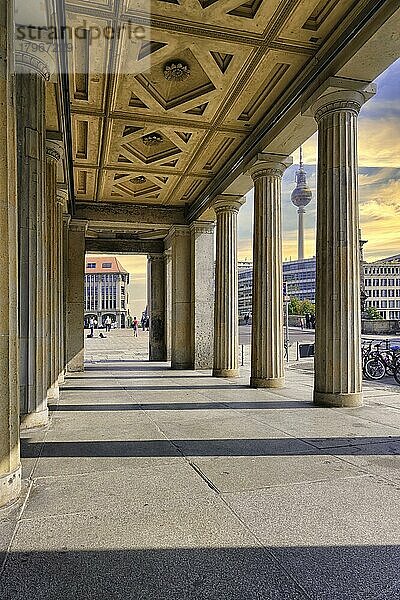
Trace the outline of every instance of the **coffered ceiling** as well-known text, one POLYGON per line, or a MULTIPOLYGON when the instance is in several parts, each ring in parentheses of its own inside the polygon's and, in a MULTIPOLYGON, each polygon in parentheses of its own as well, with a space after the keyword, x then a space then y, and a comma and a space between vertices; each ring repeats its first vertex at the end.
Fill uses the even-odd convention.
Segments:
POLYGON ((268 115, 301 74, 312 66, 321 47, 327 45, 358 17, 369 0, 96 0, 76 0, 66 4, 67 23, 73 32, 69 54, 75 188, 76 200, 85 201, 184 206, 194 202, 249 137, 262 119, 268 115))

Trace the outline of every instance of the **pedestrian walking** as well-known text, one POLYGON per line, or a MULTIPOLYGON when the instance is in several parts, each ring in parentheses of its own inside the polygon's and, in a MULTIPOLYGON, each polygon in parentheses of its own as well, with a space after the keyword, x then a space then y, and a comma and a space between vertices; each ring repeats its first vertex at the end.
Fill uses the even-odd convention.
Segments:
POLYGON ((94 319, 93 317, 90 317, 89 321, 90 337, 94 337, 94 328, 95 324, 94 319))
POLYGON ((134 337, 138 337, 138 333, 139 323, 136 316, 135 315, 133 321, 132 325, 134 333, 134 337))
POLYGON ((148 316, 147 315, 146 322, 146 330, 149 331, 150 320, 148 316))
POLYGON ((111 327, 112 321, 110 316, 108 315, 106 318, 105 322, 105 326, 106 332, 110 332, 111 331, 111 327))

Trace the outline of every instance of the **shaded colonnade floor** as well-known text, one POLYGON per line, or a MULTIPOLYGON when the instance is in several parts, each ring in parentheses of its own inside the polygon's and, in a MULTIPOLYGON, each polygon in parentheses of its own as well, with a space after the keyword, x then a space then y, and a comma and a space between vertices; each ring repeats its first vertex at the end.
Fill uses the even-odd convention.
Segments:
POLYGON ((310 373, 289 370, 286 389, 273 391, 249 389, 247 371, 241 379, 227 381, 191 371, 172 372, 167 364, 154 364, 113 351, 111 340, 106 347, 88 349, 86 372, 68 377, 47 429, 26 435, 22 442, 24 491, 20 504, 0 513, 0 548, 1 556, 0 599, 7 600, 46 598, 51 600, 166 599, 347 599, 400 599, 400 528, 399 515, 400 483, 400 397, 395 388, 366 387, 366 406, 360 409, 318 409, 311 404, 312 380, 310 373))

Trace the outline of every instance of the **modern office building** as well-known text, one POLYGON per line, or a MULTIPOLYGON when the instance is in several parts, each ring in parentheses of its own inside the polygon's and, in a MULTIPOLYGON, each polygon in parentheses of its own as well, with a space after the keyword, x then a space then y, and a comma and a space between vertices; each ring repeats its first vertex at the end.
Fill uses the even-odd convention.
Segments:
MULTIPOLYGON (((314 257, 305 259, 283 262, 283 280, 286 285, 287 295, 303 300, 309 300, 315 303, 316 264, 316 259, 314 257)), ((247 314, 252 315, 252 262, 246 262, 246 265, 239 266, 238 274, 239 284, 239 317, 244 318, 247 314)))
POLYGON ((396 320, 400 319, 400 254, 386 258, 364 265, 364 282, 366 297, 366 307, 374 307, 379 310, 384 319, 391 320, 396 320))
MULTIPOLYGON (((371 263, 363 263, 362 276, 366 296, 365 307, 373 307, 377 308, 385 320, 395 320, 400 319, 400 254, 371 263)), ((283 263, 283 279, 287 286, 287 294, 300 300, 309 300, 315 303, 316 265, 316 260, 314 256, 313 258, 291 261, 283 263)), ((239 269, 239 317, 243 318, 246 314, 252 314, 252 266, 249 262, 247 268, 239 269)))
POLYGON ((129 283, 129 274, 122 266, 116 257, 107 257, 103 256, 99 257, 88 256, 86 259, 85 270, 85 284, 84 288, 85 298, 85 311, 84 318, 86 327, 91 316, 97 320, 98 326, 103 326, 106 319, 109 315, 118 328, 126 327, 128 311, 127 306, 128 299, 127 286, 129 283))

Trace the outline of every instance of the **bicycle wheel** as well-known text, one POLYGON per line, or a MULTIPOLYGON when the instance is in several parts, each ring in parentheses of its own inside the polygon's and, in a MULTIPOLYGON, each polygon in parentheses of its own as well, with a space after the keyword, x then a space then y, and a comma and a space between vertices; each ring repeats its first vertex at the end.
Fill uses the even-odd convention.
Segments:
POLYGON ((382 360, 376 357, 372 357, 365 362, 364 367, 364 372, 367 378, 374 380, 379 380, 383 378, 386 374, 386 370, 385 365, 382 360))
POLYGON ((400 364, 397 364, 394 370, 394 378, 396 382, 400 385, 400 364))
POLYGON ((393 352, 392 352, 388 350, 384 350, 379 353, 380 358, 381 358, 385 365, 386 373, 387 375, 392 376, 394 375, 396 359, 395 358, 393 352))

